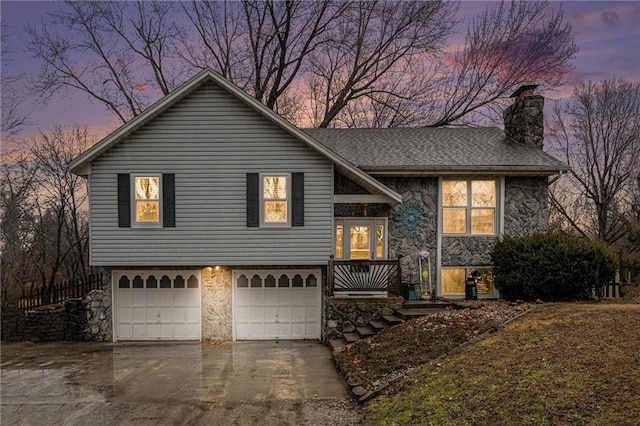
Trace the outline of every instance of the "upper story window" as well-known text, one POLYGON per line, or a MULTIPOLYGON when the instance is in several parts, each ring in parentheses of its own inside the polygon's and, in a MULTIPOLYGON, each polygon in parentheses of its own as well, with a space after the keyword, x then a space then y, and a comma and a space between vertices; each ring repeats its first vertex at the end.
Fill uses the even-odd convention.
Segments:
POLYGON ((290 216, 289 212, 290 202, 290 194, 289 175, 262 175, 262 192, 261 190, 262 198, 261 202, 262 208, 262 223, 266 225, 290 225, 290 216))
POLYGON ((496 180, 480 180, 470 179, 468 180, 442 180, 442 230, 443 234, 457 234, 492 235, 496 233, 496 180))
POLYGON ((171 173, 137 175, 126 173, 117 174, 117 216, 119 228, 141 227, 158 228, 176 228, 175 207, 175 174, 171 173))
POLYGON ((161 220, 160 203, 160 196, 161 192, 160 187, 161 177, 157 175, 155 176, 134 176, 134 216, 136 225, 143 225, 150 224, 159 225, 161 220))

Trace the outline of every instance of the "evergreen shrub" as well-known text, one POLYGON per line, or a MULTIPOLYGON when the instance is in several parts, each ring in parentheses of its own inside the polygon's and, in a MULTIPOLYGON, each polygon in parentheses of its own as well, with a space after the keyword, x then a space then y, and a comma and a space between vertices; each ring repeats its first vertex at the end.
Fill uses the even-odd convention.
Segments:
POLYGON ((537 234, 531 236, 503 239, 497 243, 491 255, 493 265, 494 283, 505 299, 512 300, 520 299, 525 300, 564 301, 589 299, 591 290, 614 280, 616 264, 616 255, 603 244, 582 238, 559 234, 537 234))

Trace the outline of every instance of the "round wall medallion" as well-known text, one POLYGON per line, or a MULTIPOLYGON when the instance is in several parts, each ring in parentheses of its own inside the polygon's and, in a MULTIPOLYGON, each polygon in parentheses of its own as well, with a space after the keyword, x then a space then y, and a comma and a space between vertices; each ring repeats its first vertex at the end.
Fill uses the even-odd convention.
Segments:
POLYGON ((400 205, 396 210, 393 216, 393 219, 396 224, 400 234, 406 238, 412 238, 419 237, 426 228, 427 224, 427 215, 422 205, 416 200, 411 200, 400 205))

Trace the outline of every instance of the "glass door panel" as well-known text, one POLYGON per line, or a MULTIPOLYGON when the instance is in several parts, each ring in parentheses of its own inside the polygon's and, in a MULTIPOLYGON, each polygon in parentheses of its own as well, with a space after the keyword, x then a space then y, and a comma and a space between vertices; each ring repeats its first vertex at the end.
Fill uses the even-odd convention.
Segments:
POLYGON ((350 241, 349 250, 349 255, 350 259, 364 259, 366 260, 370 259, 371 241, 371 226, 361 225, 351 225, 349 228, 350 241))

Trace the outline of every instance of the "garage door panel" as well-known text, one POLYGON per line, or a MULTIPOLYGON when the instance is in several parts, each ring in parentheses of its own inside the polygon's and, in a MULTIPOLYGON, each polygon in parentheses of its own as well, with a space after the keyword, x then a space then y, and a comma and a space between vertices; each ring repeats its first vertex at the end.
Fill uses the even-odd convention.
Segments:
POLYGON ((290 321, 289 323, 279 323, 278 326, 278 335, 281 336, 291 336, 292 334, 292 329, 290 321))
POLYGON ((145 322, 146 320, 146 314, 147 312, 145 307, 133 307, 132 310, 132 321, 137 322, 145 322))
POLYGON ((182 322, 186 320, 186 308, 180 307, 176 307, 173 309, 172 318, 174 323, 178 323, 182 322))
POLYGON ((297 306, 304 306, 306 302, 305 290, 295 289, 292 292, 292 305, 297 306))
POLYGON ((305 317, 306 309, 305 307, 292 307, 292 321, 294 322, 305 321, 305 317))
POLYGON ((173 306, 174 302, 174 291, 178 292, 179 290, 160 289, 162 290, 159 290, 160 300, 160 305, 162 306, 169 307, 173 306))
POLYGON ((172 292, 173 298, 173 304, 177 306, 185 306, 187 303, 187 299, 186 294, 184 290, 174 290, 173 294, 172 292))
POLYGON ((252 336, 256 336, 259 338, 264 338, 264 324, 262 323, 251 323, 250 328, 250 335, 252 336))
POLYGON ((277 319, 279 316, 279 310, 277 306, 265 306, 264 309, 264 313, 265 321, 269 321, 269 319, 277 319))
POLYGON ((280 338, 281 339, 301 339, 320 338, 320 294, 321 288, 316 279, 321 276, 321 270, 250 270, 246 271, 236 270, 234 274, 233 314, 234 318, 234 338, 239 340, 280 338))
POLYGON ((132 305, 135 306, 145 306, 146 304, 146 295, 144 290, 132 290, 132 305))
POLYGON ((130 271, 113 271, 113 282, 116 318, 114 319, 116 329, 115 340, 199 340, 201 335, 200 280, 200 271, 130 271))
POLYGON ((279 307, 278 310, 278 316, 281 321, 290 322, 292 318, 291 311, 291 307, 279 307))
POLYGON ((291 290, 289 289, 278 289, 278 305, 281 306, 285 306, 287 307, 291 305, 292 298, 291 297, 291 290))
POLYGON ((309 306, 316 306, 318 303, 317 299, 318 297, 318 292, 313 289, 307 289, 305 294, 306 298, 306 305, 309 306))
POLYGON ((264 320, 264 308, 262 307, 256 306, 252 306, 250 309, 251 313, 250 315, 251 322, 261 322, 261 324, 264 320))
POLYGON ((250 302, 251 306, 262 306, 264 303, 264 297, 262 289, 254 289, 249 293, 250 295, 250 302))
POLYGON ((305 310, 305 317, 306 321, 315 321, 319 320, 317 309, 313 307, 306 307, 305 310))
POLYGON ((306 328, 304 323, 295 323, 295 322, 291 324, 292 330, 292 334, 294 338, 304 338, 305 336, 306 328))
POLYGON ((277 323, 265 323, 264 328, 265 337, 268 338, 275 338, 279 337, 279 328, 277 323))

